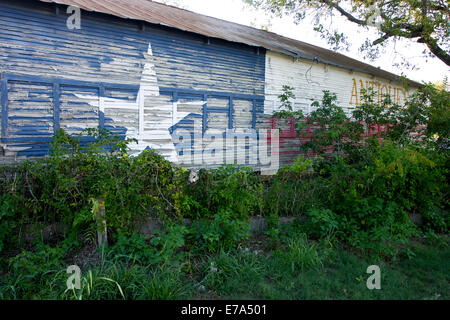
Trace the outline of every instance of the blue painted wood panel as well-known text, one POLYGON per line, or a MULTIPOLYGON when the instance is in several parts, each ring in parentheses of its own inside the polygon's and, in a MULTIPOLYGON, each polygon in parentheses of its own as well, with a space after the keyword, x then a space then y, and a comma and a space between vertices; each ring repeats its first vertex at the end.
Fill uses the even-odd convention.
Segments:
POLYGON ((128 21, 109 16, 82 11, 82 30, 68 30, 66 26, 67 15, 61 9, 59 15, 55 14, 54 6, 41 3, 37 6, 35 1, 18 1, 0 0, 0 70, 15 73, 22 73, 48 76, 53 75, 65 77, 113 82, 138 82, 141 77, 145 54, 151 42, 159 85, 166 87, 171 87, 253 94, 264 94, 265 54, 257 54, 255 48, 212 38, 208 44, 203 36, 158 26, 147 26, 143 32, 137 22, 128 21))
MULTIPOLYGON (((193 121, 200 120, 203 132, 209 129, 254 128, 258 125, 258 115, 263 114, 265 70, 265 51, 244 45, 217 39, 206 40, 204 36, 155 25, 148 25, 142 30, 140 23, 115 17, 82 11, 81 30, 67 30, 65 8, 61 6, 58 14, 55 5, 28 0, 20 1, 0 0, 0 71, 10 79, 1 79, 2 131, 2 141, 25 148, 19 155, 43 155, 49 150, 46 145, 59 127, 74 135, 86 128, 100 126, 124 136, 137 135, 141 131, 138 93, 146 90, 146 73, 155 75, 155 86, 159 92, 153 97, 145 97, 145 105, 174 103, 178 101, 206 102, 178 122, 169 127, 168 137, 178 129, 191 130, 193 121), (100 105, 102 98, 112 100, 115 106, 101 110, 100 105), (118 107, 122 102, 126 107, 118 107)), ((156 117, 152 122, 166 121, 168 114, 157 113, 158 108, 149 107, 144 116, 150 133, 148 117, 156 117)), ((162 139, 159 135, 155 140, 162 139)))

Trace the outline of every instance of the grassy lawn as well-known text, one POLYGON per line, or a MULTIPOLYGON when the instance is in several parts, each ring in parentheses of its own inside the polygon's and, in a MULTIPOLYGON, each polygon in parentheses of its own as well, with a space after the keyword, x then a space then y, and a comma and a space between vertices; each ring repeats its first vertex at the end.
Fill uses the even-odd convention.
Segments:
POLYGON ((204 267, 213 262, 217 271, 206 270, 202 273, 206 287, 213 293, 209 298, 228 299, 386 299, 448 299, 450 292, 450 250, 448 245, 434 246, 416 242, 408 248, 414 253, 409 258, 404 256, 391 263, 371 261, 341 248, 334 248, 331 253, 317 249, 318 257, 316 263, 307 264, 312 258, 303 256, 293 248, 283 248, 261 254, 243 250, 231 253, 222 253, 209 257, 204 267), (375 263, 381 267, 381 290, 367 290, 366 281, 370 275, 366 273, 367 267, 375 263), (292 265, 288 258, 298 261, 304 261, 306 265, 292 265))
POLYGON ((235 249, 211 254, 195 254, 195 250, 186 251, 179 261, 170 261, 154 266, 146 266, 134 258, 108 254, 95 249, 86 257, 99 256, 83 266, 81 284, 83 290, 66 291, 67 274, 66 269, 71 261, 60 261, 51 250, 44 258, 42 253, 24 257, 22 264, 18 263, 18 268, 11 267, 0 274, 0 299, 192 299, 212 300, 223 299, 301 300, 354 299, 397 299, 440 300, 450 298, 450 259, 449 238, 441 236, 439 240, 432 243, 415 240, 410 241, 403 252, 387 262, 368 259, 359 253, 336 244, 312 242, 300 237, 293 237, 272 247, 267 247, 267 236, 252 238, 235 249), (368 265, 379 265, 381 270, 381 290, 368 290, 365 282, 370 275, 366 273, 368 265))

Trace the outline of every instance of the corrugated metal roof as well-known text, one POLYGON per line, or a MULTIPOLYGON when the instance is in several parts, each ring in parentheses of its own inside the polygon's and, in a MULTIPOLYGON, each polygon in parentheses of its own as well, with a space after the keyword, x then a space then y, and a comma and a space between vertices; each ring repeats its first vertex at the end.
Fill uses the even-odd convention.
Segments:
MULTIPOLYGON (((281 36, 277 34, 227 21, 203 15, 175 7, 148 0, 39 0, 43 2, 50 2, 67 5, 73 5, 85 10, 108 14, 123 18, 144 21, 154 24, 158 24, 211 37, 268 49, 294 57, 312 60, 317 57, 320 62, 352 70, 366 73, 383 78, 393 80, 398 80, 399 76, 335 52, 300 41, 281 36)), ((411 84, 421 85, 411 80, 411 84)))

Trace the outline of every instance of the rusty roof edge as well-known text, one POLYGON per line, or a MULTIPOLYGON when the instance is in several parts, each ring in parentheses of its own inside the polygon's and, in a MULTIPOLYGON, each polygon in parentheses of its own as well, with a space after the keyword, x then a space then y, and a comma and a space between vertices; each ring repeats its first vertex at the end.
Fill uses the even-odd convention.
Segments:
MULTIPOLYGON (((132 16, 127 16, 121 13, 110 10, 100 10, 86 3, 92 3, 92 5, 101 6, 108 2, 113 2, 113 0, 39 0, 40 2, 60 4, 61 5, 75 5, 86 11, 94 12, 116 16, 125 19, 134 20, 176 29, 183 31, 202 35, 207 37, 245 44, 250 46, 259 47, 290 56, 294 58, 303 59, 314 61, 319 57, 319 62, 336 67, 352 71, 365 73, 375 77, 385 78, 392 81, 400 81, 405 78, 408 84, 417 87, 423 86, 418 82, 398 75, 334 51, 298 40, 286 37, 273 32, 267 31, 198 13, 185 9, 149 0, 141 0, 156 6, 165 7, 175 11, 181 11, 192 16, 197 16, 215 21, 219 21, 228 25, 246 29, 261 34, 266 34, 272 42, 279 44, 275 46, 266 41, 256 41, 246 38, 247 39, 238 40, 234 37, 223 34, 215 34, 207 30, 198 30, 202 28, 196 26, 188 27, 181 24, 176 24, 165 23, 161 21, 150 21, 136 15, 132 16), (324 58, 322 54, 331 56, 339 59, 346 60, 348 64, 336 62, 329 58, 324 58), (305 54, 308 49, 323 53, 316 56, 310 53, 305 54)), ((133 11, 128 7, 126 11, 133 11)))

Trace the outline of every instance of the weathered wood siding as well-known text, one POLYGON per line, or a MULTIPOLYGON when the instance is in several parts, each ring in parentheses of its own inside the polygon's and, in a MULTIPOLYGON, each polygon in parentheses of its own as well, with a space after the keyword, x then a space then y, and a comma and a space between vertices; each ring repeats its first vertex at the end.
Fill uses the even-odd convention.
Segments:
POLYGON ((72 134, 79 134, 83 129, 100 125, 125 137, 138 139, 139 144, 132 147, 134 152, 139 152, 146 148, 155 148, 172 161, 177 162, 180 154, 172 137, 180 127, 193 133, 192 119, 200 119, 203 132, 257 126, 257 114, 263 114, 265 75, 265 50, 216 39, 208 39, 202 36, 169 28, 140 23, 82 11, 81 30, 69 30, 66 26, 67 15, 65 6, 38 4, 33 1, 18 1, 2 0, 0 6, 0 69, 2 75, 2 118, 2 143, 9 152, 17 156, 42 156, 48 152, 48 143, 57 128, 62 128, 72 134))
MULTIPOLYGON (((292 101, 295 110, 301 109, 306 116, 313 110, 311 105, 313 101, 322 101, 323 91, 327 90, 337 95, 337 105, 342 106, 349 117, 354 108, 362 103, 363 97, 360 90, 371 88, 376 92, 375 101, 381 101, 383 95, 389 94, 394 103, 403 104, 410 92, 404 88, 401 83, 374 77, 370 75, 328 65, 323 63, 289 57, 269 50, 266 54, 265 113, 268 116, 279 110, 280 105, 278 96, 282 93, 283 85, 288 85, 294 88, 293 92, 297 98, 292 101)), ((280 165, 291 163, 298 156, 301 144, 308 140, 308 137, 299 136, 296 132, 294 124, 286 120, 272 121, 272 127, 280 130, 280 165)), ((304 131, 309 136, 310 132, 304 131)), ((310 131, 315 128, 309 128, 310 131)))
POLYGON ((268 142, 263 136, 255 135, 251 129, 281 128, 281 164, 287 164, 297 156, 302 140, 293 133, 293 124, 282 121, 273 121, 271 114, 278 109, 282 85, 289 85, 295 88, 295 107, 309 114, 312 100, 320 100, 324 89, 338 94, 338 103, 349 111, 360 102, 360 89, 371 84, 384 93, 390 93, 400 103, 407 93, 399 85, 340 68, 304 60, 294 60, 284 55, 245 45, 218 39, 209 39, 200 35, 163 26, 146 24, 107 15, 81 11, 81 30, 69 30, 66 25, 68 16, 65 6, 28 1, 0 0, 1 146, 5 151, 0 160, 43 156, 49 152, 49 143, 57 129, 62 128, 74 136, 87 128, 103 127, 125 138, 135 138, 139 143, 131 145, 134 155, 147 148, 156 149, 169 160, 190 167, 214 167, 229 159, 230 155, 254 167, 258 167, 259 156, 254 147, 257 141, 268 142), (192 142, 202 136, 204 140, 199 146, 192 142), (230 139, 224 144, 220 141, 224 136, 230 139))

